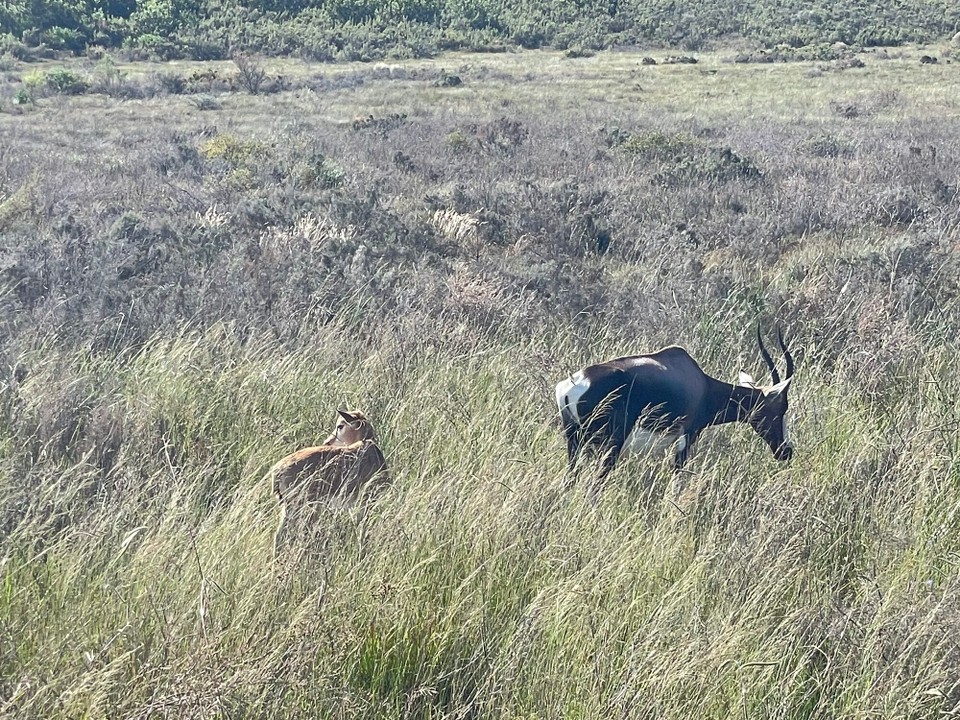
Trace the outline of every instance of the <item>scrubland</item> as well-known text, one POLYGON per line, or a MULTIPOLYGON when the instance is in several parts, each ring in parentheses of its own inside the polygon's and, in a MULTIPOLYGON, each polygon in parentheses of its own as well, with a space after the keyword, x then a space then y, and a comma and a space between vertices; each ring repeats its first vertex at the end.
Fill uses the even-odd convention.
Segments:
POLYGON ((921 66, 917 47, 826 63, 734 64, 724 54, 700 55, 698 64, 645 65, 630 53, 458 55, 386 65, 325 66, 278 60, 266 63, 265 92, 244 93, 231 64, 8 66, 0 75, 0 710, 7 717, 599 718, 939 718, 960 714, 960 379, 960 63, 921 66), (799 364, 790 399, 795 460, 779 465, 745 426, 705 433, 680 480, 651 458, 622 463, 595 505, 580 482, 568 488, 552 385, 587 362, 682 343, 711 374, 732 382, 741 368, 762 377, 753 334, 758 321, 769 338, 779 322, 799 364), (327 436, 341 402, 367 411, 378 428, 395 482, 364 511, 325 513, 311 540, 277 564, 270 554, 278 510, 263 476, 273 460, 327 436), (44 75, 60 69, 87 83, 80 94, 65 94, 44 75), (30 77, 30 102, 12 104, 30 77))

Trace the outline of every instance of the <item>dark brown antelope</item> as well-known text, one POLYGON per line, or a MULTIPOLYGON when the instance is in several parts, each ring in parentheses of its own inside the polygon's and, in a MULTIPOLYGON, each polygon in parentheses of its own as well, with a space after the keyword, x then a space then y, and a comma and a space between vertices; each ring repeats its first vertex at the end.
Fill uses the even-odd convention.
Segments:
POLYGON ((683 347, 669 346, 650 354, 618 358, 580 370, 556 385, 556 397, 567 442, 569 468, 574 471, 579 455, 587 447, 601 454, 600 481, 610 472, 621 455, 673 451, 675 469, 682 468, 696 439, 706 427, 733 422, 747 422, 767 444, 777 460, 788 461, 793 454, 786 428, 787 393, 794 371, 794 362, 778 329, 778 342, 786 362, 786 376, 781 380, 775 364, 763 344, 758 325, 757 339, 761 356, 770 370, 773 382, 770 386, 758 386, 749 375, 741 372, 738 385, 728 383, 709 377, 683 347))
POLYGON ((323 502, 331 504, 353 504, 367 485, 389 482, 389 476, 385 459, 376 441, 375 431, 366 416, 360 411, 338 410, 338 419, 335 431, 321 446, 304 448, 282 459, 271 468, 267 475, 281 508, 281 516, 274 542, 275 554, 282 550, 289 536, 301 531, 311 518, 310 509, 323 502))

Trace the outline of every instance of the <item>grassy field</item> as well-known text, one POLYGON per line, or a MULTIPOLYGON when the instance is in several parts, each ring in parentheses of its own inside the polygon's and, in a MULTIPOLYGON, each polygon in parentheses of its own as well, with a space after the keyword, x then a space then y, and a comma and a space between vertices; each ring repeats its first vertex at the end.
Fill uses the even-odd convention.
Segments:
POLYGON ((960 63, 919 64, 930 48, 905 48, 832 63, 735 64, 724 54, 698 56, 699 64, 642 65, 640 55, 610 52, 576 60, 549 52, 445 57, 387 65, 264 64, 276 92, 252 95, 237 88, 232 64, 67 65, 91 85, 80 95, 59 94, 43 78, 63 65, 14 65, 0 72, 0 716, 15 718, 790 718, 939 718, 960 715, 960 501, 960 63), (790 398, 794 461, 782 466, 745 426, 707 432, 680 478, 650 459, 622 463, 595 505, 586 497, 586 478, 569 488, 552 386, 586 362, 683 343, 710 374, 731 382, 740 368, 766 379, 753 337, 758 321, 770 337, 779 322, 799 363, 790 398), (341 402, 366 410, 377 426, 395 481, 365 512, 326 512, 312 540, 277 564, 270 553, 279 510, 263 474, 277 458, 327 436, 341 402), (12 104, 24 85, 34 88, 32 102, 12 104))

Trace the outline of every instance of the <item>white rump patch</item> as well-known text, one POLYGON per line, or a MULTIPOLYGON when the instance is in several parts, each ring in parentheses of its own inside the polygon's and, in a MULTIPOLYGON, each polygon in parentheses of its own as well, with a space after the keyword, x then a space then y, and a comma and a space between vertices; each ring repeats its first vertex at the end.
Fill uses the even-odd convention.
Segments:
POLYGON ((664 454, 668 452, 675 454, 684 450, 687 445, 687 438, 686 433, 648 431, 637 425, 627 438, 621 453, 628 455, 641 455, 664 454))
POLYGON ((576 420, 579 425, 582 421, 577 410, 578 401, 590 387, 590 381, 585 378, 582 371, 578 371, 571 376, 560 381, 556 387, 556 398, 558 407, 561 412, 566 408, 576 420))

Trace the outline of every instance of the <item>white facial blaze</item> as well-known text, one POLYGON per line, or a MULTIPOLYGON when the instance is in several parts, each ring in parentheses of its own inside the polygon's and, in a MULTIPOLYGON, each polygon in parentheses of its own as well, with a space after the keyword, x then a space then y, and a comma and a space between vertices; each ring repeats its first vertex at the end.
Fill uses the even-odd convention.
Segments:
POLYGON ((579 400, 589 388, 591 383, 584 376, 581 370, 571 376, 560 381, 555 388, 557 404, 562 413, 566 408, 576 420, 579 424, 581 421, 577 408, 579 400))
POLYGON ((623 455, 643 455, 664 454, 668 452, 678 453, 685 449, 687 444, 686 434, 672 432, 659 432, 646 430, 637 425, 627 438, 622 451, 623 455))

